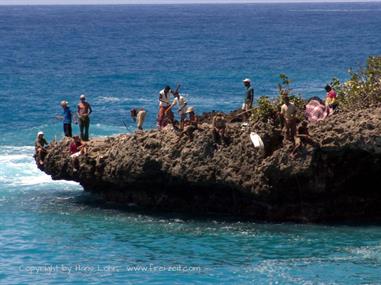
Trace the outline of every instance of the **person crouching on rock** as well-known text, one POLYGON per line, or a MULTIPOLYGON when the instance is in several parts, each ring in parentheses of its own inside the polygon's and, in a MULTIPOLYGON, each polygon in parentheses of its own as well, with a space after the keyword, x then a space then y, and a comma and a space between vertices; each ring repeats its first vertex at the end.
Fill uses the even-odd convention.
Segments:
POLYGON ((137 126, 138 130, 143 130, 143 125, 145 120, 146 114, 147 112, 142 107, 138 112, 135 108, 130 111, 131 117, 134 122, 137 122, 137 126))
POLYGON ((197 130, 199 130, 198 125, 198 120, 193 108, 194 107, 190 107, 186 109, 185 115, 189 117, 187 119, 185 116, 184 123, 184 130, 180 133, 179 137, 179 141, 180 139, 184 134, 188 136, 190 141, 193 141, 194 135, 193 133, 197 130))
POLYGON ((289 101, 289 97, 288 96, 284 96, 284 103, 281 107, 281 115, 284 121, 286 130, 286 138, 294 144, 295 144, 295 142, 294 138, 296 134, 296 118, 297 110, 294 104, 289 101))
POLYGON ((79 162, 78 157, 81 155, 85 154, 87 151, 87 145, 81 141, 80 137, 78 135, 73 137, 69 147, 70 152, 70 156, 73 160, 73 168, 76 172, 79 167, 79 162))
POLYGON ((171 104, 170 103, 170 97, 173 92, 172 91, 170 87, 171 86, 167 86, 162 90, 160 91, 159 96, 159 104, 158 123, 158 127, 160 131, 166 125, 167 121, 171 122, 174 126, 175 128, 174 122, 174 118, 173 113, 170 109, 171 104))
POLYGON ((213 117, 212 127, 213 127, 212 133, 214 142, 218 144, 225 144, 225 140, 226 120, 222 114, 220 113, 217 114, 217 115, 213 117))
POLYGON ((47 149, 44 147, 48 145, 48 143, 44 137, 44 134, 41 130, 39 133, 38 131, 37 137, 35 143, 35 157, 37 160, 38 165, 42 166, 44 164, 44 160, 46 156, 47 152, 47 149))
POLYGON ((295 156, 298 151, 304 146, 308 145, 308 144, 314 147, 319 148, 320 146, 320 144, 314 141, 311 137, 309 133, 308 127, 308 123, 305 121, 303 121, 300 125, 297 130, 297 133, 295 141, 296 141, 296 145, 291 155, 294 156, 295 156))

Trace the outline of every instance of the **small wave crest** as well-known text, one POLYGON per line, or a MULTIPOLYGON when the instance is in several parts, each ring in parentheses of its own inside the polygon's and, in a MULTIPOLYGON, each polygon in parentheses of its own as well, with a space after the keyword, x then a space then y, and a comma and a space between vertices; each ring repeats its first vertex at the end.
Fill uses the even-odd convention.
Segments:
POLYGON ((30 186, 44 184, 77 184, 72 182, 54 181, 47 175, 37 169, 33 156, 34 148, 30 146, 2 146, 0 152, 0 184, 3 184, 7 186, 30 186))

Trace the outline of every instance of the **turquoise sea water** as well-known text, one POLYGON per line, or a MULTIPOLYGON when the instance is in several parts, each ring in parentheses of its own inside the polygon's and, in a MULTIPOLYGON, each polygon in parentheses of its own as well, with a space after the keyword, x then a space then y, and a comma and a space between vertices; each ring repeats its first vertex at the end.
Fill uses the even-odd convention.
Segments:
POLYGON ((345 80, 347 68, 361 65, 368 55, 381 54, 381 4, 356 4, 212 5, 158 6, 0 7, 0 191, 0 284, 108 284, 112 283, 155 284, 381 284, 381 226, 265 224, 209 219, 201 220, 174 214, 157 214, 115 210, 100 204, 84 193, 78 184, 62 181, 53 181, 35 168, 32 157, 34 137, 37 131, 44 130, 49 140, 62 137, 61 124, 53 118, 60 112, 59 101, 66 98, 74 107, 80 94, 85 92, 94 109, 92 135, 102 136, 127 132, 121 120, 127 121, 129 132, 134 130, 128 118, 130 108, 143 106, 148 110, 147 127, 154 127, 158 91, 166 84, 182 83, 182 90, 198 112, 214 109, 230 110, 240 106, 243 95, 242 78, 252 77, 257 95, 275 95, 278 73, 286 73, 294 80, 293 87, 305 96, 324 95, 323 88, 333 75, 345 80))

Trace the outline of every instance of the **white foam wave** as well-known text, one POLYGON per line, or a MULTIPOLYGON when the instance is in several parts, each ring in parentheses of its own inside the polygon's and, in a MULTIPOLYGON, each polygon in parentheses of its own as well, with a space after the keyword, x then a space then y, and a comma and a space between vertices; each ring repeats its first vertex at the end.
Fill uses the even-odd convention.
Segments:
POLYGON ((16 146, 2 146, 0 152, 0 184, 3 184, 7 186, 29 186, 45 184, 65 185, 69 184, 72 185, 76 185, 78 184, 73 182, 59 181, 54 181, 47 175, 37 169, 33 156, 34 148, 30 146, 14 147, 16 146))
POLYGON ((110 96, 100 96, 95 99, 95 102, 99 104, 106 103, 113 103, 121 101, 121 99, 116 97, 110 96))
POLYGON ((145 103, 152 102, 152 99, 150 98, 156 98, 154 97, 149 98, 141 97, 135 97, 131 96, 127 97, 121 97, 123 98, 112 96, 100 96, 95 98, 94 102, 96 105, 100 105, 112 103, 132 103, 137 106, 135 107, 140 107, 139 104, 145 103))

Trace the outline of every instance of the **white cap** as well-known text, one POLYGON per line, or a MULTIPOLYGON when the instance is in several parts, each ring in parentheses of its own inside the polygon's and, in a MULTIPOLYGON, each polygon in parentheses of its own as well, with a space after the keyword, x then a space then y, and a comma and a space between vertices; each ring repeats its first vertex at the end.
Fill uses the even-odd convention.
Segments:
POLYGON ((80 97, 80 99, 85 99, 86 98, 84 94, 81 94, 80 97))
POLYGON ((40 135, 44 135, 44 132, 40 131, 39 131, 37 135, 40 136, 40 135))
POLYGON ((63 106, 67 106, 68 104, 68 102, 64 100, 62 101, 61 101, 60 105, 63 106))
POLYGON ((193 108, 194 107, 189 107, 188 109, 187 107, 186 113, 189 113, 194 111, 193 108))
POLYGON ((251 83, 251 80, 248 78, 247 78, 242 81, 245 83, 251 83))

